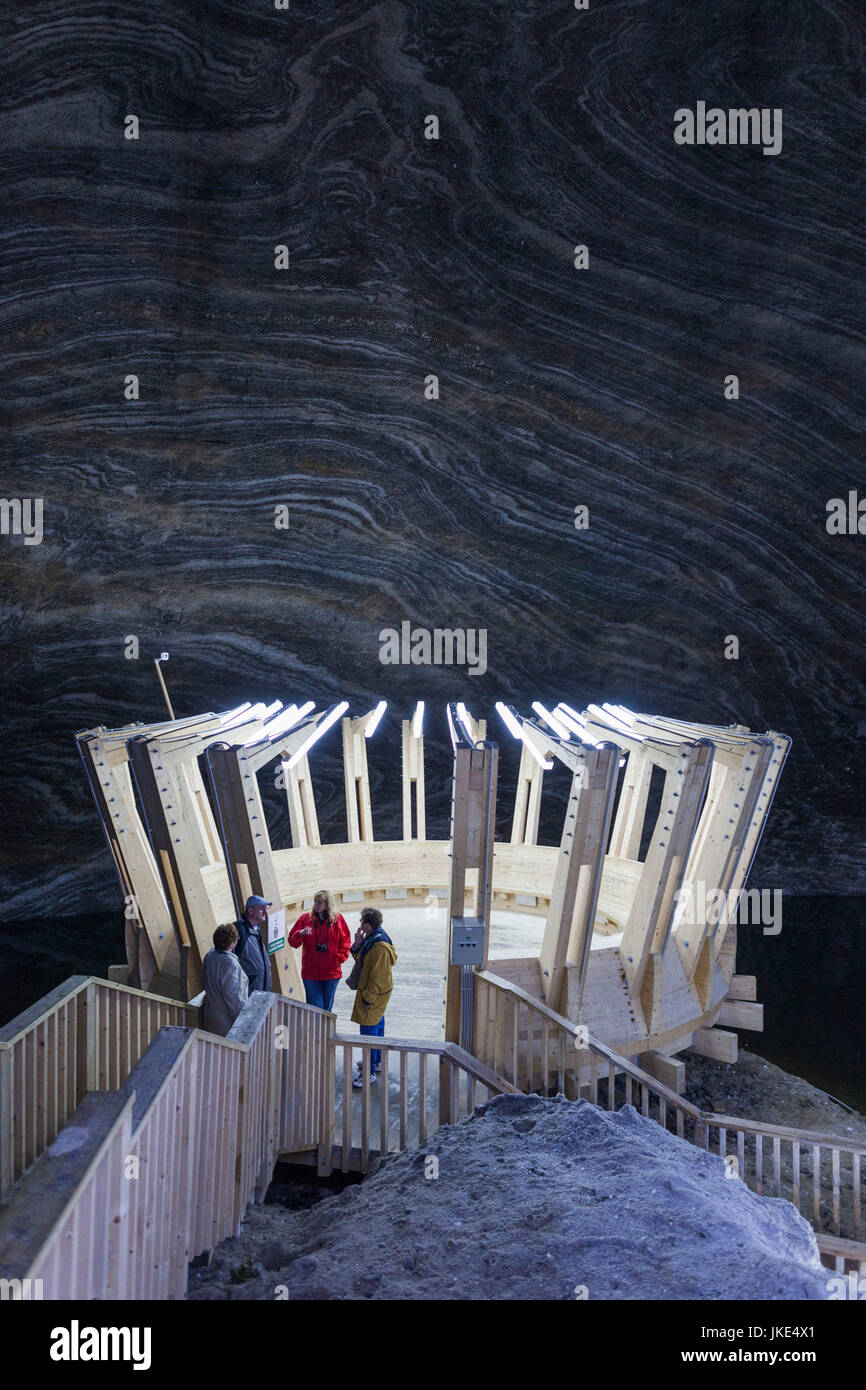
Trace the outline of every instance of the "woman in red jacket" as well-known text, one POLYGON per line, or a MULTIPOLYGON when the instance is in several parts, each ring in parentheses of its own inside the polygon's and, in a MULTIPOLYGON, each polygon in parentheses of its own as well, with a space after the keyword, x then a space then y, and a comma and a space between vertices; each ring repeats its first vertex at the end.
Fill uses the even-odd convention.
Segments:
POLYGON ((288 940, 290 947, 302 946, 302 964, 301 973, 305 989, 307 1002, 325 1010, 331 1010, 338 983, 342 976, 341 964, 349 957, 351 944, 349 929, 342 915, 337 912, 332 895, 327 889, 315 893, 312 913, 302 913, 291 930, 288 940))

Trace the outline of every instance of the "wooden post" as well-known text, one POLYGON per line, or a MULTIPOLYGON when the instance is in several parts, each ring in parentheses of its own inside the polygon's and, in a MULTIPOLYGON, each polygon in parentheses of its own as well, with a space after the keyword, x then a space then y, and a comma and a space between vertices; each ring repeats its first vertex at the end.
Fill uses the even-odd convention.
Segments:
POLYGON ((402 789, 403 841, 421 840, 426 840, 424 746, 423 732, 416 737, 412 734, 412 720, 402 720, 402 789), (414 807, 415 832, 413 835, 413 803, 414 807))
POLYGON ((342 722, 345 790, 349 841, 353 843, 374 841, 365 732, 370 715, 357 718, 343 717, 342 722))
POLYGON ((612 856, 638 860, 653 766, 651 759, 641 749, 629 750, 609 852, 612 856))
POLYGON ((448 926, 446 931, 444 993, 444 1038, 446 1042, 458 1042, 460 1033, 462 971, 460 966, 451 964, 451 923, 455 917, 463 917, 466 911, 465 898, 470 812, 469 779, 472 754, 472 747, 461 745, 454 750, 454 762, 452 804, 448 926))
MULTIPOLYGON (((333 1154, 335 1134, 336 1068, 336 1015, 330 1011, 325 1017, 325 1026, 324 1030, 325 1042, 324 1077, 322 1087, 319 1138, 317 1149, 317 1171, 319 1176, 329 1176, 333 1170, 333 1154)), ((382 1085, 387 1086, 387 1071, 382 1079, 382 1085)), ((351 1106, 351 1089, 349 1094, 351 1106)))
POLYGON ((166 987, 179 986, 180 973, 179 950, 160 873, 137 808, 129 768, 129 754, 124 744, 117 748, 115 740, 91 733, 83 733, 76 736, 79 750, 125 898, 133 900, 135 920, 145 933, 157 972, 163 977, 166 987))
POLYGON ((708 739, 683 747, 669 776, 633 905, 623 933, 620 953, 632 998, 640 996, 651 953, 661 957, 670 932, 675 905, 675 894, 681 884, 692 841, 696 830, 712 764, 713 746, 708 739))
POLYGON ((518 775, 511 835, 511 843, 535 845, 537 841, 543 776, 543 770, 538 761, 528 751, 524 742, 521 747, 521 755, 518 775))
POLYGON ((593 929, 606 844, 609 832, 619 755, 619 748, 611 743, 592 747, 582 745, 577 755, 578 765, 574 771, 540 957, 543 1000, 555 1011, 565 1014, 566 963, 579 965, 582 992, 593 929))
POLYGON ((77 1000, 77 1025, 78 1055, 76 1061, 76 1084, 78 1097, 83 1098, 87 1093, 99 1089, 98 1028, 98 998, 96 982, 91 979, 80 993, 77 1000))
POLYGON ((129 747, 137 785, 146 817, 156 861, 171 911, 180 953, 188 946, 187 987, 193 995, 200 991, 201 960, 212 945, 213 932, 218 924, 201 873, 202 868, 213 865, 213 848, 198 810, 190 803, 189 788, 178 766, 163 762, 160 740, 138 736, 130 740, 129 747))
POLYGON ((440 1053, 439 1062, 439 1126, 453 1124, 457 1118, 453 1111, 451 1081, 453 1064, 450 1057, 440 1053))
POLYGON ((292 842, 293 848, 317 847, 321 844, 314 796, 308 759, 306 753, 293 768, 289 768, 287 762, 283 762, 282 768, 285 781, 285 788, 290 819, 292 842))
MULTIPOLYGON (((220 817, 220 826, 237 916, 241 915, 247 898, 251 893, 261 895, 279 911, 283 904, 273 860, 272 848, 256 775, 257 758, 249 756, 243 747, 231 747, 225 743, 213 745, 208 751, 207 762, 220 817)), ((270 956, 272 987, 275 991, 301 1000, 305 997, 294 952, 287 944, 270 956)))
MULTIPOLYGON (((733 754, 717 753, 724 761, 715 788, 711 788, 694 852, 690 855, 686 881, 692 885, 702 885, 705 898, 714 891, 721 891, 726 897, 740 859, 757 798, 770 757, 771 745, 755 741, 733 754)), ((714 939, 719 931, 724 935, 726 914, 710 911, 706 920, 683 924, 677 930, 676 939, 687 978, 695 977, 704 941, 714 939)))
POLYGON ((493 895, 492 872, 495 831, 495 812, 498 763, 498 747, 492 744, 480 747, 458 744, 454 755, 448 929, 446 943, 444 1004, 445 1008, 444 1033, 446 1042, 461 1043, 461 1031, 463 966, 451 963, 451 940, 455 921, 472 915, 477 921, 476 930, 482 935, 482 968, 486 967, 489 955, 489 929, 493 895), (473 909, 469 914, 466 909, 466 877, 469 869, 478 869, 473 909))

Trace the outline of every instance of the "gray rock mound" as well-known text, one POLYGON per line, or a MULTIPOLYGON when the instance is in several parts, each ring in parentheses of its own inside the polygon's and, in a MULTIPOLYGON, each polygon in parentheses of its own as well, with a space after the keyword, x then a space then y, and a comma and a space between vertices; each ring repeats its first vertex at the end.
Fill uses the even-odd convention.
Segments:
POLYGON ((630 1107, 611 1114, 587 1103, 515 1095, 496 1098, 458 1125, 440 1129, 424 1148, 387 1160, 363 1183, 302 1212, 253 1208, 238 1240, 225 1242, 212 1269, 194 1279, 189 1298, 347 1299, 758 1300, 825 1299, 828 1272, 821 1266, 812 1230, 788 1202, 755 1195, 739 1179, 727 1177, 724 1162, 667 1133, 630 1107), (241 1268, 243 1282, 229 1283, 231 1269, 241 1268))

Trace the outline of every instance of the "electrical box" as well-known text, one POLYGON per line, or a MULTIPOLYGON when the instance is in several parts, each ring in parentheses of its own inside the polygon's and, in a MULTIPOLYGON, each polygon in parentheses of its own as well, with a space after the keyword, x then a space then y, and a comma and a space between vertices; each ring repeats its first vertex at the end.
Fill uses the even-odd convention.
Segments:
POLYGON ((451 922, 451 943, 450 960, 452 965, 481 965, 483 961, 484 923, 477 917, 452 917, 451 922))

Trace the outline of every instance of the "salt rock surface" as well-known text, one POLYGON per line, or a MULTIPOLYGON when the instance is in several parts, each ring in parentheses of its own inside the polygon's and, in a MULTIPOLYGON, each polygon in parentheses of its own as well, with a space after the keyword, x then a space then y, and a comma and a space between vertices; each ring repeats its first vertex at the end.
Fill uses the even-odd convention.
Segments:
POLYGON ((425 1147, 385 1161, 365 1182, 300 1213, 253 1208, 239 1240, 223 1243, 222 1270, 211 1270, 188 1295, 193 1298, 274 1299, 424 1299, 755 1300, 826 1299, 827 1272, 821 1265, 812 1230, 789 1202, 755 1195, 739 1179, 727 1177, 723 1161, 669 1134, 628 1106, 612 1114, 583 1101, 512 1095, 497 1097, 458 1125, 440 1128, 425 1147), (258 1265, 259 1276, 237 1286, 223 1282, 235 1257, 258 1265), (429 1154, 437 1158, 439 1178, 427 1178, 429 1154))

